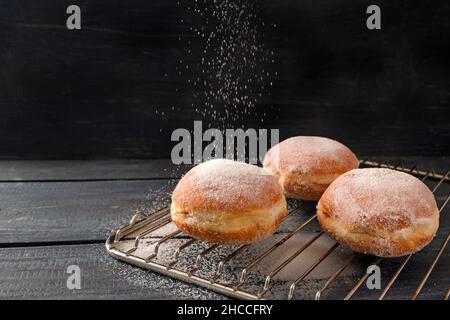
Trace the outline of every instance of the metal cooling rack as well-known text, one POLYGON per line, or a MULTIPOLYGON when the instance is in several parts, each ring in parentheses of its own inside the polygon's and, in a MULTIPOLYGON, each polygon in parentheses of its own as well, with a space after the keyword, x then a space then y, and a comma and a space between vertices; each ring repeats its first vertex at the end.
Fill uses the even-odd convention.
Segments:
MULTIPOLYGON (((332 265, 332 271, 319 282, 319 286, 310 290, 311 296, 302 298, 320 299, 333 285, 339 287, 339 281, 352 264, 364 255, 351 252, 345 256, 337 249, 341 246, 334 241, 317 257, 299 259, 308 248, 325 236, 323 231, 317 231, 299 245, 294 247, 296 251, 280 258, 270 259, 276 252, 285 252, 290 239, 298 236, 310 226, 317 223, 315 211, 305 215, 306 220, 299 222, 297 226, 285 233, 271 236, 273 242, 262 248, 252 245, 229 246, 206 243, 187 237, 173 227, 170 216, 170 208, 165 208, 147 216, 138 213, 134 215, 128 225, 123 226, 107 239, 106 248, 109 254, 122 261, 147 269, 239 299, 268 299, 268 292, 276 289, 279 298, 292 299, 296 297, 300 285, 304 285, 305 279, 323 264, 333 254, 340 256, 342 262, 332 265), (280 282, 275 279, 284 269, 293 268, 301 260, 305 267, 289 280, 280 282), (269 259, 272 263, 252 278, 260 278, 259 282, 252 281, 250 289, 244 287, 252 271, 264 265, 269 259), (240 257, 245 257, 244 262, 236 266, 232 264, 240 257), (233 273, 231 280, 222 280, 227 273, 233 273), (179 261, 190 257, 192 261, 186 264, 179 261), (206 264, 207 273, 201 272, 202 266, 206 264), (217 256, 212 254, 221 250, 222 254, 217 256), (146 252, 139 252, 143 249, 150 249, 146 252)), ((361 160, 361 167, 380 167, 389 168, 409 173, 419 177, 428 184, 434 195, 445 186, 450 186, 450 173, 440 174, 433 170, 421 171, 415 166, 407 169, 401 162, 395 165, 369 160, 361 160)), ((421 279, 409 279, 410 283, 414 282, 408 297, 414 300, 418 297, 445 251, 450 238, 450 234, 440 236, 444 239, 431 262, 427 267, 421 279)), ((377 294, 378 299, 384 299, 414 255, 403 256, 388 277, 388 282, 377 294)), ((351 288, 340 297, 346 300, 351 299, 371 275, 363 267, 351 288)), ((305 203, 299 202, 289 210, 285 220, 297 215, 305 203)), ((449 201, 450 195, 446 191, 439 204, 441 216, 449 201)), ((378 265, 387 259, 372 257, 372 261, 364 266, 373 264, 378 265)), ((449 299, 450 289, 442 293, 442 299, 449 299)), ((440 241, 437 236, 433 242, 440 241)))

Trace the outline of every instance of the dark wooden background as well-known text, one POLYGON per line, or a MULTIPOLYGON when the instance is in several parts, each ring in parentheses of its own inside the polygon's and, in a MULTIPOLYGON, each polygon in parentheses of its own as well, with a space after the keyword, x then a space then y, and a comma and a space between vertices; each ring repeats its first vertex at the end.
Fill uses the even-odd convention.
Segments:
MULTIPOLYGON (((156 0, 44 0, 36 1, 0 0, 0 159, 166 158, 170 156, 170 134, 176 127, 192 128, 194 120, 201 117, 192 109, 193 93, 184 75, 179 76, 176 70, 178 60, 186 58, 185 43, 178 38, 196 40, 190 27, 199 25, 200 21, 185 8, 194 0, 156 0), (66 7, 70 4, 80 5, 82 12, 82 31, 68 31, 65 26, 66 7)), ((229 126, 280 128, 281 138, 297 134, 330 136, 349 144, 358 154, 407 155, 450 155, 449 117, 450 85, 450 2, 446 0, 413 1, 385 0, 372 1, 350 0, 259 0, 257 4, 259 15, 266 24, 264 41, 269 50, 273 50, 275 63, 264 66, 273 76, 273 87, 267 86, 256 108, 259 116, 228 122, 229 126), (373 1, 382 8, 382 30, 370 31, 365 27, 366 9, 373 1)), ((199 56, 193 51, 192 60, 199 56)))

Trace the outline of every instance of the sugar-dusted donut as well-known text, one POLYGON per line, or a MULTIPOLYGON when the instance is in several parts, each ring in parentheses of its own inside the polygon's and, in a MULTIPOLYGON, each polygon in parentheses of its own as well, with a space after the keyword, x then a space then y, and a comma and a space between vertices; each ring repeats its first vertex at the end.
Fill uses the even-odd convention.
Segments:
POLYGON ((371 169, 358 169, 350 171, 336 179, 325 192, 318 203, 317 208, 318 218, 322 228, 340 243, 348 246, 355 251, 383 257, 394 257, 406 255, 420 250, 432 240, 438 230, 439 222, 439 213, 434 196, 427 186, 421 181, 412 175, 389 169, 369 168, 371 169))
POLYGON ((344 145, 334 140, 322 137, 306 136, 296 136, 283 141, 270 149, 267 153, 264 159, 263 166, 278 178, 282 186, 287 197, 308 200, 318 200, 323 193, 332 181, 342 174, 359 166, 359 161, 352 151, 344 145))
POLYGON ((286 213, 287 206, 283 191, 277 180, 262 168, 244 163, 221 159, 206 161, 192 169, 179 181, 172 195, 171 212, 172 220, 180 230, 194 238, 216 243, 249 243, 264 239, 276 230, 286 213))

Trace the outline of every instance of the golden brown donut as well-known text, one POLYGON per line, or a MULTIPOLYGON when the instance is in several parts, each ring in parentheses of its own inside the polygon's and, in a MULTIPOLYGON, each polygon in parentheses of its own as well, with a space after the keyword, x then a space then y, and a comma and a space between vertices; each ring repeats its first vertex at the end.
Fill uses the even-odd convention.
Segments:
POLYGON ((267 153, 264 159, 263 166, 278 178, 284 190, 286 196, 288 197, 306 200, 318 200, 323 193, 332 181, 342 174, 359 166, 359 161, 352 151, 344 145, 334 140, 322 137, 306 136, 296 136, 283 141, 270 149, 267 153))
POLYGON ((244 163, 221 159, 206 161, 192 169, 179 181, 172 195, 171 214, 172 220, 180 230, 196 239, 223 244, 230 243, 248 243, 261 240, 272 234, 277 228, 286 214, 287 204, 281 187, 275 178, 262 168, 244 163))
POLYGON ((406 255, 420 250, 432 240, 436 233, 439 225, 439 213, 434 196, 425 184, 412 175, 389 169, 370 168, 353 170, 337 178, 324 193, 317 206, 318 219, 323 229, 339 242, 348 246, 355 251, 383 257, 394 257, 406 255))

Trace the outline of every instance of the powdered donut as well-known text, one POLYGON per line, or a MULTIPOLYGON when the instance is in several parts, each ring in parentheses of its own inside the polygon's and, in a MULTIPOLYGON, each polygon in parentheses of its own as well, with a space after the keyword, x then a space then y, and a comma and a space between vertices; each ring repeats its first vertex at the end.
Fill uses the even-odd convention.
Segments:
POLYGON ((286 196, 288 197, 306 200, 318 200, 323 193, 332 181, 342 174, 359 166, 359 161, 352 151, 344 145, 334 140, 322 137, 304 136, 296 136, 288 139, 271 148, 267 153, 264 159, 263 166, 278 178, 284 190, 286 196))
POLYGON ((248 243, 261 240, 274 232, 280 224, 286 213, 287 207, 285 198, 281 187, 275 178, 263 169, 256 166, 229 160, 219 159, 205 162, 191 169, 179 182, 172 195, 171 213, 172 219, 179 229, 194 238, 216 243, 248 243))
POLYGON ((317 206, 318 219, 323 229, 339 242, 348 246, 355 251, 383 257, 394 257, 406 255, 420 250, 432 240, 436 233, 439 225, 439 212, 433 194, 423 182, 411 175, 393 170, 372 168, 353 170, 337 178, 324 193, 317 206))

